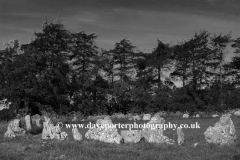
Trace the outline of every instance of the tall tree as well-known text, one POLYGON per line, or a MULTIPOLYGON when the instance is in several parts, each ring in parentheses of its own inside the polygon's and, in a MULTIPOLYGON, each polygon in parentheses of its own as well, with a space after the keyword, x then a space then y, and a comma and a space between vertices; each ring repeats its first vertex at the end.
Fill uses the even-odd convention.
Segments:
POLYGON ((70 31, 66 30, 63 25, 58 21, 50 21, 52 22, 45 21, 42 27, 42 32, 35 32, 35 38, 29 45, 33 49, 29 52, 35 52, 34 50, 36 50, 39 57, 43 60, 41 64, 43 67, 39 71, 38 76, 43 78, 47 86, 51 88, 51 92, 53 93, 55 102, 53 105, 56 110, 60 111, 60 108, 66 108, 64 104, 67 99, 68 90, 69 82, 68 76, 70 71, 70 67, 68 63, 69 59, 70 31))
POLYGON ((172 52, 171 47, 167 44, 162 43, 159 39, 158 42, 158 44, 156 48, 154 48, 153 52, 151 54, 151 58, 150 63, 152 64, 152 68, 156 70, 158 72, 153 76, 157 78, 157 83, 159 88, 162 84, 162 80, 161 79, 163 76, 163 71, 169 71, 171 69, 172 63, 171 64, 172 60, 171 58, 172 52))
POLYGON ((113 52, 114 56, 114 65, 115 63, 114 71, 116 72, 116 76, 119 76, 120 78, 120 82, 127 81, 131 80, 133 65, 133 56, 134 50, 135 48, 130 41, 131 40, 124 39, 119 42, 115 44, 115 48, 110 52, 113 52))
POLYGON ((110 51, 102 50, 100 57, 99 57, 101 62, 100 65, 100 69, 101 67, 104 74, 104 77, 105 75, 108 79, 108 80, 111 84, 111 88, 113 88, 114 82, 114 76, 115 78, 114 69, 114 56, 112 52, 110 51))
POLYGON ((191 73, 189 72, 190 64, 189 44, 189 43, 185 41, 181 44, 174 46, 174 54, 175 66, 174 71, 170 74, 171 76, 172 77, 176 79, 179 77, 182 82, 182 86, 185 87, 186 84, 188 79, 189 79, 191 73))
POLYGON ((75 108, 82 110, 85 114, 89 114, 89 113, 93 108, 93 104, 96 100, 96 93, 93 88, 94 82, 98 77, 99 73, 99 57, 98 48, 95 43, 95 38, 96 40, 97 36, 95 33, 88 34, 83 31, 80 32, 72 33, 71 34, 70 59, 71 71, 72 71, 70 75, 71 82, 71 86, 70 97, 74 100, 74 104, 75 108))
POLYGON ((89 76, 87 73, 93 68, 96 63, 98 51, 97 53, 97 47, 95 43, 95 40, 97 37, 96 33, 88 34, 83 31, 81 32, 79 32, 71 34, 71 53, 70 60, 72 60, 71 64, 73 68, 77 73, 80 79, 80 82, 84 84, 87 80, 88 80, 89 76))
POLYGON ((224 63, 225 57, 227 53, 227 49, 226 51, 227 45, 232 41, 231 38, 231 34, 225 35, 220 34, 219 36, 215 35, 212 37, 211 38, 211 46, 212 48, 213 56, 212 60, 214 60, 212 67, 215 72, 218 70, 219 73, 216 74, 216 80, 220 81, 221 85, 222 83, 222 66, 224 63))
POLYGON ((234 40, 233 41, 232 47, 235 48, 235 52, 234 50, 235 55, 232 59, 232 60, 229 65, 230 65, 231 69, 232 73, 231 71, 231 76, 233 80, 234 85, 237 86, 240 84, 240 55, 239 57, 240 51, 240 38, 238 38, 234 40))
POLYGON ((137 74, 136 75, 136 85, 140 87, 141 86, 146 90, 151 88, 152 84, 154 84, 154 75, 152 74, 153 70, 151 62, 151 54, 145 53, 139 52, 141 53, 136 53, 134 56, 134 65, 137 74))
POLYGON ((216 76, 215 81, 220 82, 220 94, 219 98, 221 102, 220 101, 220 105, 223 106, 224 101, 223 94, 223 80, 225 77, 225 75, 223 75, 224 69, 223 67, 224 63, 225 56, 227 53, 227 49, 226 51, 227 46, 232 40, 231 41, 231 36, 230 34, 224 35, 220 34, 219 36, 215 35, 212 37, 211 38, 211 43, 210 41, 212 48, 214 58, 213 56, 212 60, 214 60, 213 65, 213 69, 216 76))

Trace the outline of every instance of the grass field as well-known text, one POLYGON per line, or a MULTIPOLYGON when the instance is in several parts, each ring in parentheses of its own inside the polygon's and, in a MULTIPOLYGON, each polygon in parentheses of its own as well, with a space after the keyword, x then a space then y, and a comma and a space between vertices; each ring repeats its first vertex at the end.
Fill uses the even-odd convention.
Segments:
MULTIPOLYGON (((171 122, 173 124, 192 124, 198 122, 201 128, 199 129, 183 129, 185 136, 185 142, 182 146, 174 145, 152 144, 144 141, 134 144, 109 144, 97 141, 84 139, 82 142, 73 141, 71 129, 63 128, 62 130, 69 133, 69 140, 62 141, 54 140, 41 140, 41 134, 35 135, 27 135, 10 139, 6 138, 2 138, 7 128, 7 122, 0 122, 0 160, 51 160, 55 159, 72 160, 105 160, 103 159, 116 160, 120 159, 123 160, 176 160, 240 160, 240 117, 234 117, 233 115, 232 119, 234 123, 238 137, 236 144, 232 146, 220 146, 206 143, 204 137, 204 133, 208 126, 213 126, 220 118, 212 118, 196 119, 194 118, 184 119, 177 117, 169 117, 165 118, 166 122, 165 123, 171 122), (194 147, 195 142, 200 144, 198 146, 194 147)), ((163 133, 170 138, 177 140, 176 130, 168 129, 163 133)), ((87 129, 79 129, 81 134, 85 135, 87 129)), ((122 120, 120 123, 125 123, 126 124, 133 123, 133 121, 126 121, 122 120)), ((114 123, 119 123, 119 121, 114 121, 114 123)), ((147 123, 142 121, 140 123, 147 123)), ((89 122, 83 122, 86 124, 89 122)))

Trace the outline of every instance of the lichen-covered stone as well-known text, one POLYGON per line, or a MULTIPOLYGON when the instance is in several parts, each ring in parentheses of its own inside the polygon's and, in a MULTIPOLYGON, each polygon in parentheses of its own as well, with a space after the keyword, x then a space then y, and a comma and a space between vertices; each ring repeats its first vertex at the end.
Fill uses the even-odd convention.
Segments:
POLYGON ((82 141, 82 139, 83 139, 81 134, 79 132, 77 128, 74 128, 72 129, 73 137, 74 140, 82 141))
POLYGON ((32 127, 31 126, 31 119, 30 115, 26 115, 25 118, 26 130, 29 131, 30 131, 32 127))
POLYGON ((32 116, 31 117, 31 122, 34 126, 35 125, 40 128, 43 128, 41 116, 37 114, 32 116))
POLYGON ((72 120, 73 122, 77 121, 77 116, 75 114, 72 120))
POLYGON ((44 126, 42 133, 42 139, 54 139, 63 140, 67 139, 67 133, 63 132, 61 132, 61 130, 60 126, 56 125, 58 126, 54 126, 50 119, 50 118, 45 117, 45 122, 43 122, 43 128, 44 126))
POLYGON ((142 137, 141 130, 121 130, 121 136, 123 137, 124 141, 124 143, 136 143, 140 141, 142 137))
POLYGON ((175 143, 175 141, 163 135, 163 125, 165 122, 165 120, 159 116, 153 116, 150 121, 146 124, 146 127, 142 129, 142 137, 144 137, 146 141, 154 143, 158 143, 173 144, 175 143))
POLYGON ((60 132, 60 140, 63 140, 68 139, 68 134, 65 132, 60 132))
POLYGON ((176 114, 176 116, 180 116, 182 113, 179 111, 177 111, 176 114))
POLYGON ((166 111, 160 111, 156 113, 155 112, 154 116, 166 117, 168 114, 166 111))
MULTIPOLYGON (((121 113, 120 113, 116 113, 112 115, 111 118, 114 119, 123 119, 127 117, 123 114, 121 113)), ((98 119, 104 118, 102 117, 98 117, 98 119)))
POLYGON ((96 127, 92 128, 89 129, 85 135, 86 138, 88 139, 92 139, 97 140, 108 143, 115 143, 119 144, 121 143, 123 138, 118 134, 117 129, 118 128, 113 127, 113 124, 110 118, 108 117, 103 118, 105 119, 98 119, 96 122, 96 127))
POLYGON ((183 113, 183 118, 189 118, 189 114, 185 113, 184 115, 183 113))
POLYGON ((240 116, 240 110, 236 111, 234 113, 235 116, 240 116))
POLYGON ((184 141, 184 134, 182 130, 182 128, 178 127, 177 130, 178 141, 178 145, 182 145, 184 141))
POLYGON ((4 137, 9 137, 9 138, 23 135, 27 132, 22 128, 20 126, 20 119, 15 119, 11 121, 10 122, 7 129, 6 134, 5 132, 4 137))
POLYGON ((128 120, 131 121, 134 119, 131 117, 129 117, 128 120))
POLYGON ((142 120, 146 120, 149 121, 151 118, 151 114, 144 114, 142 120))
POLYGON ((197 113, 195 117, 198 118, 201 116, 198 114, 197 113))
POLYGON ((219 117, 217 114, 213 114, 212 117, 214 118, 219 117))
POLYGON ((234 143, 237 138, 235 128, 233 123, 230 117, 232 115, 228 114, 225 114, 220 117, 220 121, 216 122, 214 126, 214 127, 209 126, 205 132, 204 131, 205 138, 207 142, 216 144, 225 145, 229 145, 233 143, 234 143))
POLYGON ((132 117, 134 121, 140 121, 141 119, 142 118, 138 115, 136 115, 132 117))

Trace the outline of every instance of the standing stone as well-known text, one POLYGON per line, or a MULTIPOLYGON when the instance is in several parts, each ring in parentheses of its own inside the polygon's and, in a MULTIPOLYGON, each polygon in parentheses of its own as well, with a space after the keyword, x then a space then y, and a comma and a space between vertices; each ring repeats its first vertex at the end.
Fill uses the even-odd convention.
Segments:
POLYGON ((122 143, 123 138, 118 134, 117 128, 114 127, 112 122, 110 118, 108 117, 103 118, 105 119, 99 119, 96 121, 96 125, 97 127, 90 128, 85 135, 86 138, 88 139, 92 139, 97 140, 108 143, 115 143, 119 144, 122 143))
POLYGON ((155 112, 154 116, 166 117, 168 113, 165 111, 160 111, 156 113, 155 112))
POLYGON ((123 114, 121 113, 118 113, 117 116, 118 119, 123 119, 127 117, 123 114))
POLYGON ((139 115, 135 115, 134 117, 133 115, 133 120, 136 121, 140 121, 141 119, 139 115))
POLYGON ((178 127, 177 130, 178 141, 178 145, 181 145, 184 141, 184 134, 182 130, 182 128, 178 127))
POLYGON ((23 135, 25 134, 25 130, 22 128, 20 128, 20 119, 15 119, 11 121, 10 122, 7 129, 6 134, 5 132, 4 137, 9 137, 9 138, 23 135))
POLYGON ((183 113, 183 118, 189 118, 189 114, 185 113, 184 115, 183 113))
POLYGON ((142 137, 144 137, 146 141, 153 143, 157 143, 161 144, 163 143, 170 144, 174 144, 175 142, 174 140, 170 139, 167 137, 163 135, 163 125, 165 122, 165 120, 159 116, 153 116, 150 121, 146 124, 146 127, 142 129, 142 137))
POLYGON ((74 113, 74 116, 72 120, 73 122, 77 121, 77 117, 74 113))
POLYGON ((201 116, 198 114, 197 113, 196 118, 199 118, 201 116))
POLYGON ((41 123, 41 119, 36 119, 36 126, 40 128, 42 128, 43 127, 41 123))
POLYGON ((134 116, 130 113, 129 112, 126 116, 126 118, 132 118, 134 116))
POLYGON ((123 137, 124 141, 124 143, 136 143, 140 141, 142 137, 141 132, 141 130, 121 130, 121 136, 123 137))
POLYGON ((129 117, 128 120, 131 121, 134 119, 131 117, 129 117))
POLYGON ((207 142, 217 144, 224 145, 228 144, 227 145, 233 144, 237 138, 235 128, 233 123, 230 117, 232 115, 228 114, 225 114, 220 117, 220 121, 216 122, 214 126, 214 127, 209 126, 205 132, 204 131, 205 138, 207 142))
POLYGON ((81 141, 83 139, 81 134, 79 132, 77 128, 73 128, 72 131, 73 135, 73 139, 76 140, 81 141))
POLYGON ((31 119, 30 115, 26 115, 25 118, 26 130, 29 131, 31 130, 31 119))
POLYGON ((142 121, 143 120, 147 121, 145 120, 149 121, 151 118, 151 114, 144 114, 143 117, 142 121))
POLYGON ((60 132, 60 140, 63 140, 68 139, 68 134, 65 132, 60 132))
POLYGON ((44 126, 42 134, 42 139, 55 139, 62 140, 67 139, 67 133, 63 132, 61 132, 61 129, 59 125, 55 126, 53 124, 50 119, 51 118, 49 118, 45 116, 44 119, 45 117, 45 122, 43 122, 43 126, 44 126))
POLYGON ((219 117, 217 114, 213 114, 212 117, 214 118, 219 117))
POLYGON ((31 122, 34 126, 35 125, 40 128, 43 128, 41 116, 37 114, 35 116, 34 114, 31 118, 31 122))
POLYGON ((196 143, 195 142, 194 147, 197 147, 199 143, 196 143))
POLYGON ((179 111, 177 111, 176 114, 177 116, 181 116, 179 115, 183 114, 179 111))
POLYGON ((240 116, 240 110, 239 110, 235 112, 234 113, 235 116, 240 116))

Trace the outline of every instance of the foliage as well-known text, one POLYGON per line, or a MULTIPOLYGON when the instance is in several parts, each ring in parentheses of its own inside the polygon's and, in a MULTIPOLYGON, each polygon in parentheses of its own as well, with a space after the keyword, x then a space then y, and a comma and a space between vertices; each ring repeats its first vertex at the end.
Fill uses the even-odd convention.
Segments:
POLYGON ((79 112, 83 115, 93 115, 119 113, 133 113, 156 112, 160 110, 171 111, 186 111, 190 112, 215 110, 219 111, 230 108, 237 108, 239 96, 238 92, 240 69, 239 49, 240 47, 239 38, 232 40, 230 34, 225 35, 221 34, 212 36, 209 32, 205 30, 195 33, 192 38, 183 41, 176 45, 171 45, 158 40, 157 45, 150 53, 144 53, 137 50, 137 47, 132 44, 130 40, 123 39, 116 43, 113 49, 105 50, 98 47, 95 42, 98 36, 94 33, 88 34, 83 31, 75 32, 65 29, 64 25, 57 21, 45 21, 40 32, 34 33, 34 38, 29 44, 20 44, 18 40, 13 40, 5 44, 5 49, 0 51, 0 97, 9 99, 12 103, 9 111, 5 110, 1 111, 0 116, 3 119, 7 119, 4 114, 13 116, 17 113, 28 114, 32 114, 48 112, 59 114, 68 114, 72 112, 79 112), (228 63, 224 62, 224 58, 228 53, 228 47, 231 45, 235 50, 235 57, 228 63), (174 81, 178 81, 182 82, 182 87, 176 87, 174 81))

